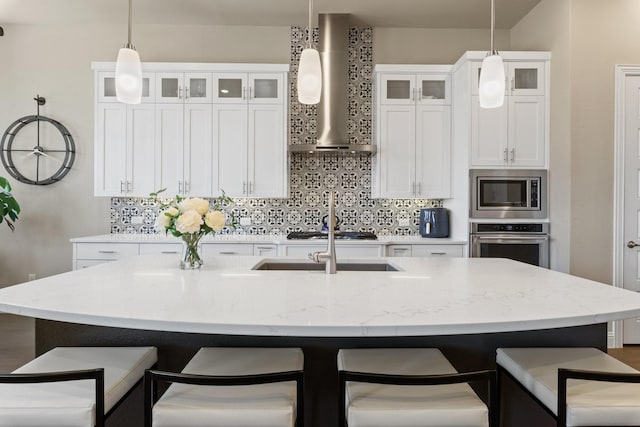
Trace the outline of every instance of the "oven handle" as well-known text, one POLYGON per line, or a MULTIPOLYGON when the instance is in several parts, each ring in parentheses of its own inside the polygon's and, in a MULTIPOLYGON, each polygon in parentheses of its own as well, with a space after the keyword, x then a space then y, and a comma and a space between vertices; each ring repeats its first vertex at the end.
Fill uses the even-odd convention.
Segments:
POLYGON ((525 236, 499 235, 476 235, 471 236, 474 241, 486 240, 499 241, 513 241, 511 242, 520 241, 528 242, 535 241, 549 241, 549 235, 525 236))

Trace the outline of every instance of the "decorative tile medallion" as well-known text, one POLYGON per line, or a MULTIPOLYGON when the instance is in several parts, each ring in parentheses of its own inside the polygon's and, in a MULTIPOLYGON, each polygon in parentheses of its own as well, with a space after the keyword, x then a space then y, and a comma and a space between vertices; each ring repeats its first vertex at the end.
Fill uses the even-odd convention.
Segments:
MULTIPOLYGON (((336 213, 340 220, 340 230, 351 231, 371 231, 381 235, 418 235, 419 213, 421 208, 442 206, 442 200, 410 199, 371 199, 371 158, 369 154, 318 154, 292 153, 290 159, 288 199, 236 199, 226 210, 233 213, 237 218, 250 218, 252 225, 239 227, 235 230, 225 229, 223 233, 252 234, 286 234, 292 231, 316 231, 321 229, 323 218, 327 212, 328 191, 336 191, 336 213), (398 226, 399 220, 408 220, 412 226, 398 226)), ((348 86, 349 108, 348 131, 350 144, 372 144, 372 76, 373 28, 351 28, 349 32, 349 79, 348 86)), ((314 144, 317 125, 317 115, 316 106, 301 105, 297 100, 296 79, 299 59, 307 39, 307 28, 291 27, 290 105, 290 144, 314 144)), ((153 226, 158 212, 157 204, 150 199, 112 198, 110 215, 111 233, 135 233, 150 234, 157 233, 153 226)), ((317 45, 318 31, 314 27, 313 37, 317 45)))

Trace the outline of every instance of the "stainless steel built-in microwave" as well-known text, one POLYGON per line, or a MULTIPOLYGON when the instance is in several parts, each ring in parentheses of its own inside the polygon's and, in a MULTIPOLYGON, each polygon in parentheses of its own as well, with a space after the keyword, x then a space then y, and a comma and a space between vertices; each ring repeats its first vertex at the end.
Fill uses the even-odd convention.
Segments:
POLYGON ((547 218, 547 170, 500 169, 498 170, 470 170, 470 217, 475 218, 516 218, 539 219, 547 218))

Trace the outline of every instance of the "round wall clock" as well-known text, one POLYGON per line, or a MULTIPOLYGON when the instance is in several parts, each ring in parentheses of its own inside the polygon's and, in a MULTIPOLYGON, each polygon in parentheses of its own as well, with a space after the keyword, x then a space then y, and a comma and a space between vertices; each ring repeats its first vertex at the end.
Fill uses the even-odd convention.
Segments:
POLYGON ((6 130, 0 143, 0 151, 2 164, 12 177, 21 182, 34 185, 48 185, 59 181, 70 171, 75 159, 75 146, 73 138, 65 126, 53 119, 40 115, 39 107, 45 104, 46 100, 38 95, 34 100, 37 102, 37 114, 23 117, 13 122, 6 130))

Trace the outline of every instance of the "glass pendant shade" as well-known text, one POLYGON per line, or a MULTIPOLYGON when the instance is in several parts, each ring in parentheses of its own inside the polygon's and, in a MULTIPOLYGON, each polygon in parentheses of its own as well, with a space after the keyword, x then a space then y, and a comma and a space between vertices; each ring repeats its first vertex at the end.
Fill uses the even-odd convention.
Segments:
POLYGON ((502 106, 504 102, 505 90, 505 75, 504 66, 502 58, 499 54, 495 53, 487 56, 483 61, 479 81, 479 102, 481 108, 497 108, 502 106))
POLYGON ((140 58, 137 50, 125 47, 120 49, 117 58, 115 77, 116 87, 116 96, 118 101, 129 104, 138 104, 141 102, 142 88, 142 74, 140 58))
POLYGON ((317 104, 320 102, 322 86, 322 73, 319 52, 311 48, 305 48, 302 52, 299 64, 297 79, 297 90, 299 102, 303 104, 317 104))

